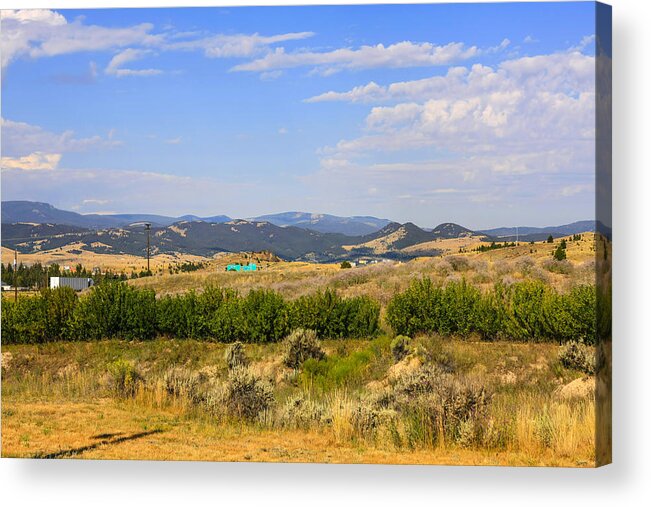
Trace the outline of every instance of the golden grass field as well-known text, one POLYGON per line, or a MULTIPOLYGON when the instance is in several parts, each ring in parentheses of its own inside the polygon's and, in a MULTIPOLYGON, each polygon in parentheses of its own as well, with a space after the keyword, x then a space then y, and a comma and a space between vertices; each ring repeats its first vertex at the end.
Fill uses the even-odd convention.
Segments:
MULTIPOLYGON (((381 433, 370 439, 355 432, 348 419, 357 396, 388 380, 398 369, 388 358, 388 348, 333 390, 327 390, 306 378, 287 375, 277 360, 279 345, 247 345, 254 370, 278 379, 275 384, 278 408, 296 392, 310 392, 314 399, 321 397, 340 410, 330 426, 305 429, 285 428, 272 424, 215 419, 183 400, 151 387, 140 389, 132 399, 115 398, 107 388, 107 365, 119 357, 136 364, 148 379, 159 379, 167 367, 176 366, 217 378, 225 377, 224 344, 160 339, 143 343, 108 341, 96 343, 59 343, 44 345, 16 345, 3 347, 2 420, 2 457, 68 457, 96 459, 127 459, 328 462, 332 463, 463 464, 593 467, 595 456, 595 407, 593 398, 580 393, 560 394, 561 387, 582 376, 559 365, 556 357, 558 346, 550 344, 489 343, 421 337, 422 343, 450 356, 467 376, 491 388, 495 392, 489 415, 504 434, 495 448, 467 448, 451 443, 432 447, 397 445, 381 433)), ((344 356, 370 347, 368 341, 328 342, 324 344, 327 355, 344 356)), ((388 345, 380 340, 380 350, 388 345)))
MULTIPOLYGON (((327 356, 341 366, 341 371, 320 375, 287 369, 281 362, 281 344, 246 344, 251 370, 273 383, 275 406, 262 420, 246 421, 214 415, 214 411, 164 390, 164 377, 171 368, 181 368, 189 375, 196 375, 205 390, 223 384, 228 377, 224 344, 160 338, 149 342, 102 341, 91 343, 53 343, 42 345, 10 345, 2 347, 2 456, 68 458, 422 464, 559 466, 584 467, 595 466, 595 420, 594 379, 563 366, 558 360, 559 345, 547 343, 482 342, 472 337, 466 340, 428 335, 414 337, 419 350, 454 365, 455 376, 486 387, 492 396, 487 416, 492 437, 485 444, 439 441, 434 446, 408 442, 404 428, 390 430, 381 425, 370 433, 359 430, 352 415, 368 396, 390 388, 400 376, 419 367, 421 360, 410 357, 395 364, 390 351, 390 330, 384 329, 378 339, 329 341, 322 343, 327 356), (321 405, 331 416, 328 424, 300 428, 282 423, 282 414, 289 401, 300 394, 321 405), (133 395, 125 398, 112 391, 110 366, 122 360, 143 377, 133 395)), ((290 262, 262 262, 258 272, 240 273, 224 272, 225 264, 241 259, 237 254, 222 255, 208 261, 206 269, 189 273, 170 274, 165 270, 155 276, 128 281, 134 286, 153 288, 159 294, 184 292, 211 283, 246 291, 255 287, 271 288, 291 298, 330 286, 346 296, 368 294, 384 304, 415 277, 428 276, 440 282, 463 277, 475 285, 489 286, 497 281, 540 278, 562 291, 578 283, 595 283, 594 235, 585 233, 582 241, 568 242, 566 263, 549 263, 555 244, 539 243, 483 252, 459 253, 460 242, 451 239, 444 256, 342 269, 337 265, 290 262)), ((21 260, 53 262, 42 253, 21 260)), ((124 266, 136 266, 136 258, 124 258, 124 266)), ((103 262, 98 255, 84 265, 103 262)), ((160 258, 161 265, 171 260, 160 258)))

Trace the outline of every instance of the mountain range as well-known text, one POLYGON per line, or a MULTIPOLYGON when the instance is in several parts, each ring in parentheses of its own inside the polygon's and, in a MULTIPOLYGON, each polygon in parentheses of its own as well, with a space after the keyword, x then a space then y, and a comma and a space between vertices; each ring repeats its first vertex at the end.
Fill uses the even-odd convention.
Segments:
MULTIPOLYGON (((2 201, 2 223, 27 223, 68 225, 93 229, 101 229, 115 227, 126 227, 136 223, 146 222, 158 227, 165 227, 178 222, 193 222, 224 223, 232 220, 230 216, 222 215, 203 217, 192 215, 185 215, 176 217, 152 214, 83 214, 59 209, 47 203, 27 201, 2 201)), ((319 214, 294 211, 248 218, 252 222, 267 222, 282 227, 294 226, 324 233, 337 233, 352 236, 365 235, 379 230, 389 224, 390 220, 364 216, 343 217, 325 214, 319 214)))
MULTIPOLYGON (((485 241, 511 241, 517 231, 513 228, 502 228, 483 231, 474 231, 453 223, 443 223, 428 231, 410 222, 402 224, 379 218, 364 216, 347 217, 299 212, 289 212, 244 219, 233 219, 224 215, 201 217, 190 215, 175 217, 147 214, 86 215, 58 209, 46 203, 23 201, 4 201, 2 205, 2 245, 25 254, 64 248, 102 253, 145 255, 147 240, 144 222, 152 224, 150 236, 151 253, 184 253, 211 257, 218 252, 269 251, 286 260, 336 261, 364 256, 380 258, 405 259, 423 255, 438 255, 437 240, 474 236, 485 241)), ((544 228, 518 228, 519 240, 524 241, 545 239, 549 234, 557 236, 589 231, 594 222, 578 222, 573 224, 544 228)))

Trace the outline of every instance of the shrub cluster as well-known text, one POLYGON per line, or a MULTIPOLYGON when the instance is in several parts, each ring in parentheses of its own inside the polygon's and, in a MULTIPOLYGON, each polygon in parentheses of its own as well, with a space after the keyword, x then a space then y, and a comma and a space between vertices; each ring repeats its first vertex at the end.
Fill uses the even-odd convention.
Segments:
POLYGON ((595 366, 596 360, 594 351, 584 344, 576 341, 569 341, 561 347, 558 356, 560 363, 566 368, 580 371, 586 374, 590 375, 595 373, 595 366))
POLYGON ((266 380, 258 376, 247 368, 240 367, 231 371, 226 386, 225 399, 226 405, 230 414, 237 417, 252 420, 256 419, 260 414, 272 407, 275 401, 273 390, 273 386, 266 380))
POLYGON ((474 332, 479 334, 485 339, 503 338, 527 341, 540 341, 553 340, 563 343, 570 340, 581 340, 589 345, 594 343, 596 331, 596 287, 588 285, 576 286, 568 294, 560 294, 540 280, 529 280, 508 285, 496 284, 493 289, 483 293, 477 288, 467 284, 465 280, 449 282, 446 286, 435 285, 428 277, 413 281, 408 290, 394 296, 389 303, 387 310, 387 321, 397 334, 412 335, 424 332, 434 332, 444 335, 456 335, 465 336, 474 332))
POLYGON ((307 330, 298 328, 287 337, 283 343, 284 347, 283 362, 287 367, 297 369, 308 359, 322 360, 325 356, 324 350, 322 350, 315 331, 310 329, 307 330))
POLYGON ((108 364, 108 381, 110 390, 118 397, 128 398, 133 397, 144 380, 137 368, 133 363, 120 359, 108 364))
POLYGON ((379 328, 379 320, 380 308, 379 303, 366 296, 362 296, 344 299, 333 290, 328 289, 309 295, 303 296, 294 301, 291 306, 291 313, 292 327, 297 328, 311 329, 317 332, 318 337, 323 339, 330 338, 363 338, 375 335, 379 328))
POLYGON ((248 359, 246 356, 244 343, 237 341, 228 346, 225 352, 224 358, 230 371, 238 367, 246 367, 248 364, 248 359))
POLYGON ((391 351, 395 362, 398 362, 405 358, 411 351, 410 343, 411 345, 411 340, 409 337, 402 335, 397 335, 392 341, 390 345, 391 351))
POLYGON ((302 297, 292 303, 276 292, 263 289, 250 290, 245 296, 231 289, 209 286, 199 293, 192 291, 183 294, 158 298, 152 290, 136 288, 121 282, 110 281, 96 285, 86 295, 78 296, 69 288, 45 289, 38 295, 20 298, 17 302, 6 299, 2 306, 2 343, 41 343, 57 340, 96 340, 106 338, 145 340, 159 335, 202 340, 254 342, 263 343, 280 341, 295 328, 314 329, 320 338, 361 338, 375 335, 379 327, 379 304, 367 297, 343 298, 331 290, 302 297))

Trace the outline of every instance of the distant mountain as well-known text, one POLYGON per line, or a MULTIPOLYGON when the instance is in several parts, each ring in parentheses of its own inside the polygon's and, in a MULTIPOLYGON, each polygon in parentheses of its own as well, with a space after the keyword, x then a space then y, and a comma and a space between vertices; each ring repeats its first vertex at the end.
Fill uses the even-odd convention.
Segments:
POLYGON ((418 256, 404 251, 416 245, 427 244, 426 250, 431 255, 437 255, 438 250, 434 244, 436 240, 456 238, 475 234, 472 231, 456 224, 450 223, 441 224, 431 231, 423 229, 410 222, 403 224, 392 222, 377 232, 358 238, 357 244, 347 246, 351 254, 366 255, 377 255, 392 258, 402 258, 418 256))
MULTIPOLYGON (((322 262, 367 257, 391 259, 407 259, 423 255, 434 256, 440 254, 440 240, 477 236, 487 241, 514 241, 516 228, 502 228, 476 232, 454 223, 443 223, 429 231, 409 222, 402 224, 372 217, 342 217, 295 212, 267 215, 270 219, 234 220, 222 215, 202 218, 191 214, 178 218, 147 214, 86 215, 60 210, 48 204, 24 201, 8 201, 2 203, 2 246, 28 253, 47 251, 64 247, 101 253, 146 255, 147 234, 141 222, 153 223, 150 237, 151 253, 185 253, 203 256, 211 256, 219 252, 268 251, 286 260, 304 260, 322 262), (361 235, 354 231, 364 231, 361 235)), ((595 230, 591 220, 561 226, 542 228, 521 227, 518 232, 520 241, 543 240, 550 234, 556 237, 595 230)))
POLYGON ((594 221, 585 220, 587 221, 579 221, 564 225, 544 227, 506 227, 477 231, 486 235, 495 240, 504 241, 514 241, 518 239, 521 241, 541 241, 547 238, 550 234, 555 237, 564 236, 586 232, 595 232, 596 228, 594 221))
POLYGON ((82 214, 58 209, 49 204, 29 201, 3 201, 1 209, 2 223, 27 223, 68 225, 93 229, 100 229, 114 227, 125 227, 138 222, 146 222, 156 226, 164 227, 183 220, 196 221, 203 221, 211 223, 219 223, 231 220, 229 216, 221 215, 203 218, 192 215, 187 215, 183 217, 175 217, 152 214, 82 214))
MULTIPOLYGON (((223 223, 210 223, 202 221, 182 221, 166 227, 152 227, 150 239, 152 256, 159 253, 186 253, 204 256, 211 256, 219 252, 270 251, 285 259, 311 259, 323 261, 340 256, 344 251, 341 247, 347 237, 336 234, 324 234, 296 227, 279 227, 267 222, 252 222, 244 220, 236 220, 223 223)), ((73 244, 84 250, 100 253, 146 255, 146 231, 139 226, 99 230, 85 229, 67 225, 33 224, 18 223, 14 224, 2 224, 2 245, 26 253, 51 250, 73 244)))
POLYGON ((438 239, 450 239, 473 235, 476 233, 471 230, 454 223, 443 223, 434 228, 431 232, 434 237, 438 239))
POLYGON ((318 214, 302 212, 286 212, 276 214, 264 215, 250 219, 252 221, 265 221, 281 227, 286 227, 291 226, 309 229, 324 233, 338 233, 350 236, 360 236, 376 232, 392 222, 388 220, 369 216, 358 216, 344 217, 326 214, 318 214))

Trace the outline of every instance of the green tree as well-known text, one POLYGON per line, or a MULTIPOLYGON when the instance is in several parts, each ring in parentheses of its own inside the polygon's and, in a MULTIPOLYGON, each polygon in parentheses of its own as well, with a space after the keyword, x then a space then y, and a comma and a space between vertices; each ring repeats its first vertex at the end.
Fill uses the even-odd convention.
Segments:
POLYGON ((563 248, 562 244, 559 244, 553 254, 554 259, 558 261, 561 261, 566 259, 566 252, 565 248, 563 248))

